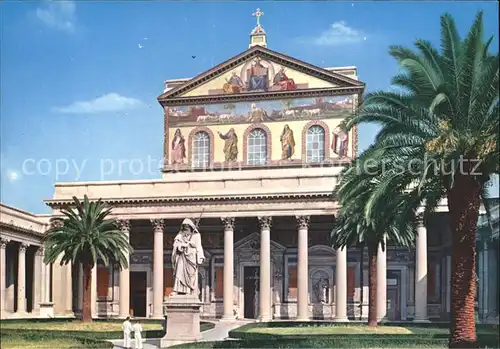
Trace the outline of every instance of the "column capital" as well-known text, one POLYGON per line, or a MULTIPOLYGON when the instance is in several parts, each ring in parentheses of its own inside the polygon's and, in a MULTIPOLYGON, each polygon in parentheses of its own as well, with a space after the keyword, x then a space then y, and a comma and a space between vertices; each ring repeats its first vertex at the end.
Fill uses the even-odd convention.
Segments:
POLYGON ((296 216, 298 230, 303 230, 303 229, 307 230, 309 226, 310 220, 310 216, 296 216))
POLYGON ((44 248, 45 247, 41 246, 37 249, 36 254, 38 256, 44 256, 44 248))
POLYGON ((225 231, 230 230, 234 230, 235 222, 235 218, 233 217, 222 217, 221 219, 222 225, 223 223, 224 229, 225 231))
POLYGON ((152 219, 150 220, 153 226, 153 231, 156 232, 163 232, 165 226, 165 222, 164 219, 152 219))
POLYGON ((423 227, 425 228, 424 216, 423 213, 420 213, 416 215, 417 228, 418 227, 420 228, 423 227))
POLYGON ((6 238, 0 238, 0 248, 5 249, 7 244, 9 243, 10 239, 6 238))
POLYGON ((50 221, 50 227, 51 229, 56 228, 62 228, 64 226, 64 222, 62 218, 51 218, 50 221))
POLYGON ((263 229, 270 229, 272 225, 272 217, 270 216, 259 216, 258 219, 260 228, 263 229))
POLYGON ((25 252, 26 250, 30 245, 28 243, 22 242, 21 242, 19 246, 19 251, 25 252))
POLYGON ((116 223, 119 229, 123 232, 129 232, 131 224, 130 225, 130 220, 126 219, 118 219, 117 218, 116 223))

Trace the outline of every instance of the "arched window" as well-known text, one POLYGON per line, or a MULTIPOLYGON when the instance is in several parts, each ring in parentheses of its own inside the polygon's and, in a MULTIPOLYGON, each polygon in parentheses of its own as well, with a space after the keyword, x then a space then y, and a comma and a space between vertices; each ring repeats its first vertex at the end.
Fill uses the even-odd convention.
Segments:
POLYGON ((325 158, 325 131, 323 127, 316 125, 309 127, 307 132, 306 143, 306 162, 322 162, 325 158))
POLYGON ((247 143, 248 141, 247 154, 247 164, 252 165, 262 165, 266 164, 267 160, 267 134, 261 129, 257 128, 252 130, 248 136, 247 143))
POLYGON ((209 163, 210 155, 210 138, 207 132, 201 131, 195 134, 193 138, 192 151, 192 166, 198 168, 203 168, 208 167, 209 163))

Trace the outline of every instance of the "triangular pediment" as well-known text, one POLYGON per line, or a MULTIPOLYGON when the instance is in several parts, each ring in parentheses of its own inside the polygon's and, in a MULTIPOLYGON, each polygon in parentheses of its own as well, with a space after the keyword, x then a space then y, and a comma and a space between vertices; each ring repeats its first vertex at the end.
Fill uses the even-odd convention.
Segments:
MULTIPOLYGON (((255 232, 236 242, 234 246, 234 250, 260 250, 260 233, 255 232)), ((287 248, 276 242, 271 240, 271 251, 283 251, 287 248)))
POLYGON ((159 101, 188 97, 229 95, 268 92, 298 91, 310 89, 347 88, 357 88, 361 92, 364 88, 364 83, 337 72, 318 67, 260 46, 255 46, 191 79, 183 82, 168 90, 158 97, 159 101))

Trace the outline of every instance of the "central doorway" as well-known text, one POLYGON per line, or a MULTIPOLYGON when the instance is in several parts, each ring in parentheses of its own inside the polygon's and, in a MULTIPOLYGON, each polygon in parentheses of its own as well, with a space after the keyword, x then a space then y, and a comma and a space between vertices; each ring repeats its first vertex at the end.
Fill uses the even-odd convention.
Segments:
POLYGON ((143 271, 138 272, 130 272, 130 315, 134 317, 146 317, 147 301, 147 272, 143 271))
POLYGON ((386 316, 389 321, 397 321, 401 320, 401 301, 400 297, 401 293, 400 289, 401 283, 401 272, 396 270, 387 270, 387 309, 386 316))
POLYGON ((257 293, 259 289, 259 279, 260 281, 259 272, 259 266, 245 266, 244 269, 244 318, 251 319, 257 318, 259 306, 258 301, 259 301, 257 293))

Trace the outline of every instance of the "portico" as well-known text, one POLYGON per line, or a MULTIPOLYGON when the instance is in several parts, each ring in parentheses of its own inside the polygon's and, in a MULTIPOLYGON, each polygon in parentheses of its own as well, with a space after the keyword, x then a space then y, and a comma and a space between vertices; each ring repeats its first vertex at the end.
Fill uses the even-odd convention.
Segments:
MULTIPOLYGON (((172 272, 170 260, 173 239, 180 226, 181 220, 187 217, 198 220, 206 258, 199 271, 200 297, 203 317, 216 317, 226 320, 245 317, 265 321, 281 318, 291 318, 304 321, 315 318, 345 321, 367 317, 367 253, 356 248, 333 251, 328 238, 335 220, 336 204, 325 189, 335 185, 340 167, 292 170, 268 169, 259 177, 252 171, 205 173, 203 181, 194 173, 180 173, 160 181, 119 182, 120 192, 134 194, 120 198, 116 196, 115 184, 98 182, 57 184, 55 199, 46 201, 54 210, 55 218, 59 207, 70 203, 70 198, 64 198, 64 192, 99 196, 113 205, 112 218, 118 220, 120 228, 129 238, 134 250, 130 257, 130 268, 121 271, 98 265, 94 272, 96 283, 93 292, 95 316, 101 317, 134 315, 159 318, 164 315, 164 302, 172 290, 172 272), (200 194, 188 196, 179 188, 194 188, 200 194), (168 196, 159 196, 163 193, 172 193, 168 196), (300 202, 300 208, 292 202, 300 202), (255 195, 258 189, 263 194, 255 195)), ((413 268, 414 255, 410 252, 397 249, 389 243, 388 250, 381 252, 385 257, 386 280, 378 289, 394 289, 398 299, 398 310, 388 315, 383 305, 380 318, 413 319, 412 307, 417 314, 427 314, 427 301, 415 292, 413 307, 411 286, 405 283, 414 274, 415 291, 421 287, 413 268), (392 287, 391 269, 397 272, 399 283, 392 287)), ((427 249, 427 240, 423 232, 416 250, 427 249)), ((379 258, 379 263, 384 263, 384 258, 379 258)))
POLYGON ((41 241, 43 234, 47 228, 46 220, 0 203, 0 312, 1 318, 9 318, 16 317, 20 318, 52 315, 51 290, 51 266, 43 264, 44 251, 41 241))

